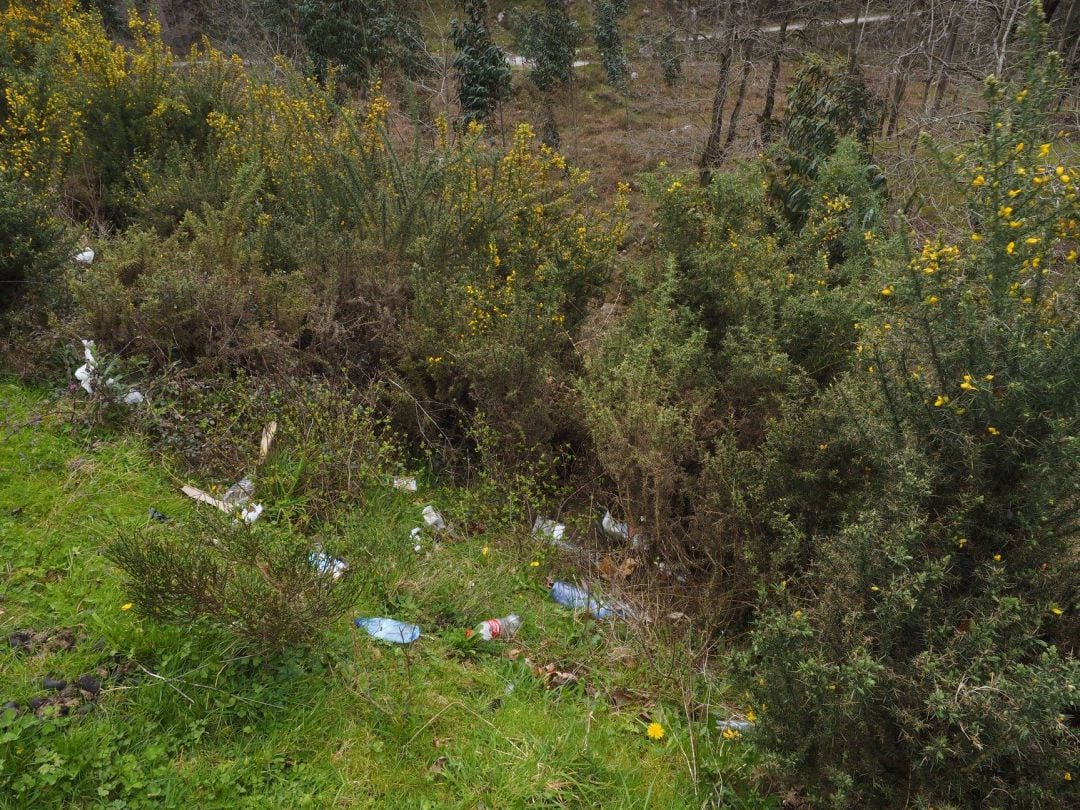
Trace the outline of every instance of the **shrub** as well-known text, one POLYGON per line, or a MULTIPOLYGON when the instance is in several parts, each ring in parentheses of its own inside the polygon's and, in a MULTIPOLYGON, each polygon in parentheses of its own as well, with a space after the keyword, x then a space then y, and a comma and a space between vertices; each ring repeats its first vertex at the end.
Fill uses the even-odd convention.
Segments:
POLYGON ((0 171, 0 242, 4 247, 0 254, 0 286, 4 291, 0 305, 0 311, 15 303, 28 288, 37 285, 39 295, 55 282, 54 274, 62 264, 73 244, 64 227, 53 214, 53 208, 44 197, 9 179, 0 171))
POLYGON ((206 625, 236 634, 244 647, 273 651, 316 644, 328 626, 350 608, 355 598, 347 573, 337 579, 318 570, 311 560, 312 549, 287 531, 264 521, 251 525, 235 519, 206 512, 190 522, 177 522, 122 532, 107 549, 108 557, 123 570, 136 609, 161 622, 193 626, 206 625))
POLYGON ((1078 371, 1075 190, 1071 169, 1053 167, 1047 117, 1058 87, 1056 55, 1048 56, 1037 7, 1023 27, 1027 50, 1014 86, 987 80, 987 133, 954 163, 973 230, 930 237, 908 261, 885 260, 873 317, 863 325, 859 368, 831 389, 850 402, 848 436, 858 433, 870 485, 852 490, 832 523, 807 524, 798 504, 815 496, 794 490, 764 533, 785 553, 786 577, 762 589, 749 651, 739 658, 750 699, 761 711, 761 743, 803 778, 817 800, 840 806, 1069 806, 1071 787, 1065 777, 1079 750, 1070 718, 1080 680, 1074 625, 1064 620, 1075 608, 1080 422, 1078 371))

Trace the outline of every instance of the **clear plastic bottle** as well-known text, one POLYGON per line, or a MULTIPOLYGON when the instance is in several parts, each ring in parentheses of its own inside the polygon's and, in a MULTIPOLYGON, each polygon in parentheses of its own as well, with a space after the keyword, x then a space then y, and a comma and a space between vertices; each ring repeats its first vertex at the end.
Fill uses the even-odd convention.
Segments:
POLYGON ((499 638, 507 639, 513 636, 521 626, 521 618, 515 614, 511 614, 503 618, 495 618, 486 620, 477 625, 474 629, 475 636, 485 641, 499 638))

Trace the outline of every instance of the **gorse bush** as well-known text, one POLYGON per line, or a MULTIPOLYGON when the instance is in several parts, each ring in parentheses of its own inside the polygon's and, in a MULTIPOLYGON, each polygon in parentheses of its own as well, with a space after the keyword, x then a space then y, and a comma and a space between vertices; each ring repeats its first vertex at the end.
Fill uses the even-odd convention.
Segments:
POLYGON ((879 482, 841 511, 837 525, 798 535, 801 555, 784 580, 762 590, 761 611, 743 664, 748 692, 760 710, 763 742, 804 775, 819 800, 839 805, 1068 806, 1078 746, 1073 724, 1080 673, 1075 658, 1076 639, 1062 619, 1075 608, 1078 466, 1077 305, 1077 198, 1071 169, 1055 166, 1046 113, 1057 90, 1057 60, 1044 52, 1040 20, 1033 12, 1023 31, 1030 48, 1014 83, 987 81, 987 133, 956 159, 958 189, 966 200, 968 228, 928 238, 909 260, 884 262, 872 318, 862 324, 858 368, 832 391, 864 402, 850 416, 871 455, 867 474, 879 482))

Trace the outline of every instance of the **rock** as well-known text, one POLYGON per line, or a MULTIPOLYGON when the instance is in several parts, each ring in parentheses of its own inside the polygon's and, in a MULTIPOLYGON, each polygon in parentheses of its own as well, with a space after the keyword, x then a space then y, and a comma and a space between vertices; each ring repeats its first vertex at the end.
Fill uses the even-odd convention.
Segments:
POLYGON ((43 680, 43 688, 57 691, 64 690, 67 686, 67 682, 63 680, 55 679, 46 676, 43 680))

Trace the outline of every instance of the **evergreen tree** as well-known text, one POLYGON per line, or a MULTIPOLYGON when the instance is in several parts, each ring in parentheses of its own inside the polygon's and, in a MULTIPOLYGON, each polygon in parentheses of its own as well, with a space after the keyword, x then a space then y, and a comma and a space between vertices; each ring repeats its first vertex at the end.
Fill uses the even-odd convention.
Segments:
POLYGON ((595 28, 595 40, 600 51, 602 63, 611 84, 621 89, 625 87, 629 74, 629 66, 625 53, 619 28, 619 21, 628 12, 627 0, 594 0, 595 28))
POLYGON ((520 12, 516 15, 515 26, 518 48, 523 55, 535 64, 529 75, 539 89, 546 93, 569 85, 572 81, 575 50, 582 38, 580 27, 568 14, 566 0, 545 0, 543 11, 520 12))
POLYGON ((463 7, 468 20, 464 22, 454 19, 451 24, 451 39, 457 52, 453 62, 458 81, 458 95, 465 124, 486 119, 490 116, 498 104, 510 93, 511 73, 504 52, 493 43, 486 21, 488 6, 487 0, 465 0, 463 7))

